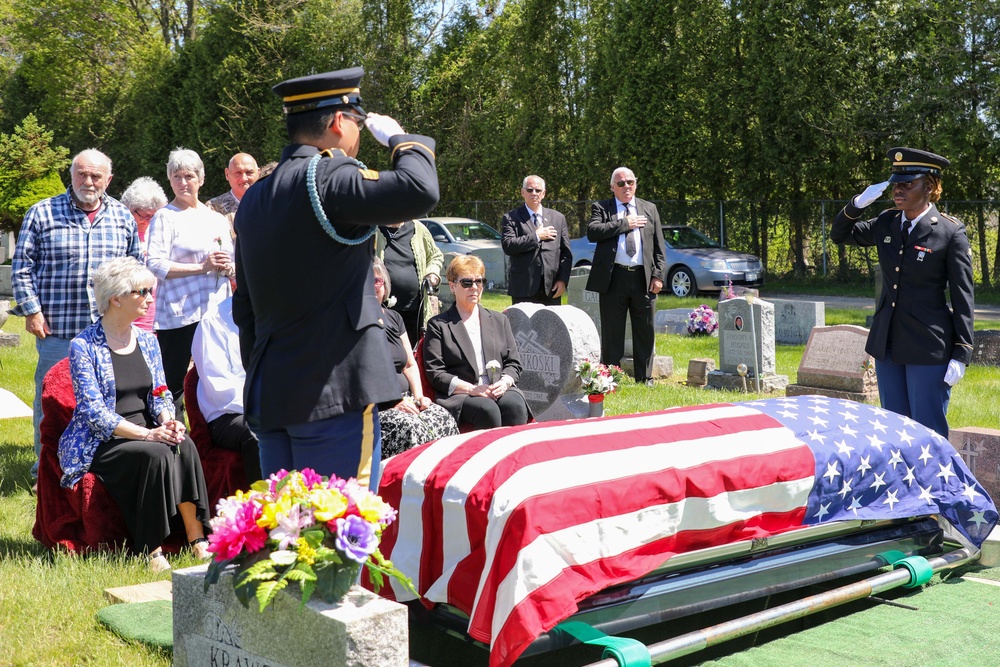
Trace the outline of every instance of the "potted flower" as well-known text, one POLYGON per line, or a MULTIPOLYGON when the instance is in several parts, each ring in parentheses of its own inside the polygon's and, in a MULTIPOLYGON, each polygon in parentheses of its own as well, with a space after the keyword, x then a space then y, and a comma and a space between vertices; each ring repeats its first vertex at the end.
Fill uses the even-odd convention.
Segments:
POLYGON ((281 471, 253 484, 249 492, 241 492, 219 501, 216 516, 212 519, 208 550, 214 554, 205 579, 205 589, 218 581, 223 570, 232 564, 236 569, 233 584, 236 596, 246 608, 254 598, 261 612, 291 582, 298 582, 303 606, 316 593, 327 603, 339 602, 356 582, 361 565, 367 567, 376 593, 384 583, 384 575, 393 576, 413 591, 412 583, 377 549, 383 529, 396 518, 397 511, 355 480, 322 477, 309 468, 301 471, 281 471))
POLYGON ((702 304, 689 313, 687 329, 688 333, 693 336, 709 336, 718 330, 718 322, 716 314, 709 306, 702 304))
POLYGON ((585 358, 577 363, 575 369, 590 403, 590 417, 603 416, 603 403, 605 395, 615 391, 619 383, 624 376, 624 372, 618 366, 595 363, 585 358))

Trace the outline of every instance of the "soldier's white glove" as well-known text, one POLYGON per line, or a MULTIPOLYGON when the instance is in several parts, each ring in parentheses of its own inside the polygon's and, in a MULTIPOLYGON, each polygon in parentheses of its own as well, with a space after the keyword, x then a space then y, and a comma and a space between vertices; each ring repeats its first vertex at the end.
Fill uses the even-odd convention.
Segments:
POLYGON ((880 198, 882 194, 888 185, 888 181, 876 184, 870 186, 862 193, 854 198, 853 204, 856 208, 863 209, 880 198))
POLYGON ((953 359, 949 361, 947 370, 943 381, 950 386, 953 386, 959 382, 964 376, 966 365, 962 362, 953 359))
POLYGON ((377 141, 386 147, 390 138, 397 135, 404 134, 404 132, 400 125, 392 118, 388 116, 373 113, 369 113, 365 121, 365 125, 377 141))

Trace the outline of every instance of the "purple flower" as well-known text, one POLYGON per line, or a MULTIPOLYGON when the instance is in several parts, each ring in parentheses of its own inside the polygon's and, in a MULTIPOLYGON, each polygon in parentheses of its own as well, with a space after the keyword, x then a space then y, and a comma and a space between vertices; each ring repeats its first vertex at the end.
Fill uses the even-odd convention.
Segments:
POLYGON ((336 518, 337 534, 335 543, 338 550, 342 551, 347 557, 359 563, 364 563, 368 557, 378 547, 378 538, 375 533, 373 525, 356 515, 351 515, 344 518, 336 518))

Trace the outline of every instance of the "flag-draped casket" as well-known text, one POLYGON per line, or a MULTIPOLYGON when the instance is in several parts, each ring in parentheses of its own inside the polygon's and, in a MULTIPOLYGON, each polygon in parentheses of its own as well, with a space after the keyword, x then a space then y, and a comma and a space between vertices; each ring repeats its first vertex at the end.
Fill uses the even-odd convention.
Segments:
MULTIPOLYGON (((578 602, 601 589, 645 575, 677 554, 799 530, 807 526, 848 519, 877 519, 940 515, 968 542, 978 547, 998 521, 996 507, 947 440, 911 420, 869 405, 814 396, 707 405, 593 420, 550 422, 458 435, 406 452, 387 461, 379 492, 400 514, 383 536, 382 552, 412 579, 426 604, 447 603, 470 615, 468 635, 491 645, 490 665, 508 665, 539 635, 575 613, 578 602)), ((401 601, 413 598, 403 588, 395 586, 382 592, 401 601)))

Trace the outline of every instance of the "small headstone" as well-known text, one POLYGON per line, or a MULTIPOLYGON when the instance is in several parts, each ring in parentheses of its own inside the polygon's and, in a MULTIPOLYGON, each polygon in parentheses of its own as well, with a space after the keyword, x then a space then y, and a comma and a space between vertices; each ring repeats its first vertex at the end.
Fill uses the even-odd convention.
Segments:
POLYGON ((720 369, 708 372, 708 387, 738 391, 744 391, 744 380, 747 391, 773 392, 784 389, 788 383, 788 376, 776 374, 775 338, 774 329, 774 305, 752 296, 749 301, 745 298, 728 299, 720 302, 718 311, 719 333, 720 369), (746 377, 737 375, 740 365, 748 367, 746 377))
POLYGON ((983 486, 995 502, 1000 500, 1000 430, 996 429, 974 427, 950 428, 949 435, 949 440, 962 457, 969 470, 983 486))
MULTIPOLYGON (((586 312, 593 322, 599 335, 601 331, 600 302, 600 297, 599 293, 587 290, 586 286, 591 270, 590 266, 572 268, 566 295, 568 305, 574 306, 586 312)), ((632 331, 630 318, 626 318, 625 327, 624 356, 631 357, 633 353, 632 346, 632 331)))
POLYGON ((981 365, 1000 366, 1000 330, 982 330, 974 332, 974 344, 973 363, 981 365))
POLYGON ((781 344, 800 345, 806 343, 813 328, 819 326, 825 326, 825 303, 821 301, 797 301, 782 299, 773 299, 775 318, 775 341, 781 344))
POLYGON ((511 324, 522 366, 522 372, 517 386, 523 393, 537 421, 587 417, 589 406, 575 369, 576 364, 586 358, 596 362, 600 357, 599 336, 593 322, 585 312, 574 306, 544 306, 528 303, 509 306, 504 312, 511 324))
POLYGON ((797 382, 787 388, 786 395, 791 396, 815 394, 877 404, 879 397, 874 362, 865 350, 869 330, 853 325, 837 325, 828 327, 815 327, 811 333, 798 369, 797 382))
POLYGON ((654 318, 654 328, 656 333, 666 333, 673 334, 688 335, 688 330, 689 316, 692 310, 684 308, 669 309, 656 311, 654 318))
POLYGON ((707 383, 708 372, 715 370, 715 359, 707 358, 690 359, 688 366, 687 383, 690 386, 705 386, 707 383))
POLYGON ((2 331, 3 326, 7 321, 9 317, 10 301, 5 299, 0 301, 0 331, 2 331))
POLYGON ((13 296, 12 285, 12 265, 0 264, 0 296, 13 296))
MULTIPOLYGON (((673 374, 673 358, 670 356, 658 355, 654 355, 652 370, 652 378, 657 379, 670 378, 673 374)), ((624 357, 620 366, 625 373, 630 376, 634 376, 634 361, 632 357, 624 357)))
POLYGON ((197 667, 213 665, 266 665, 270 667, 372 667, 408 667, 408 611, 406 607, 354 586, 341 603, 328 604, 314 597, 300 611, 300 597, 296 586, 280 592, 263 614, 252 602, 248 610, 234 596, 231 572, 224 573, 218 582, 205 592, 203 587, 206 565, 173 571, 173 667, 197 667))
POLYGON ((155 600, 172 600, 172 582, 167 579, 147 583, 127 586, 108 588, 104 591, 106 598, 113 603, 126 603, 143 602, 155 600))
POLYGON ((20 335, 18 334, 0 332, 0 347, 10 347, 17 348, 20 344, 20 335))
POLYGON ((492 290, 505 290, 507 287, 507 280, 509 259, 499 246, 498 248, 478 248, 473 250, 468 253, 478 257, 483 261, 485 268, 485 278, 487 282, 486 288, 492 290))

